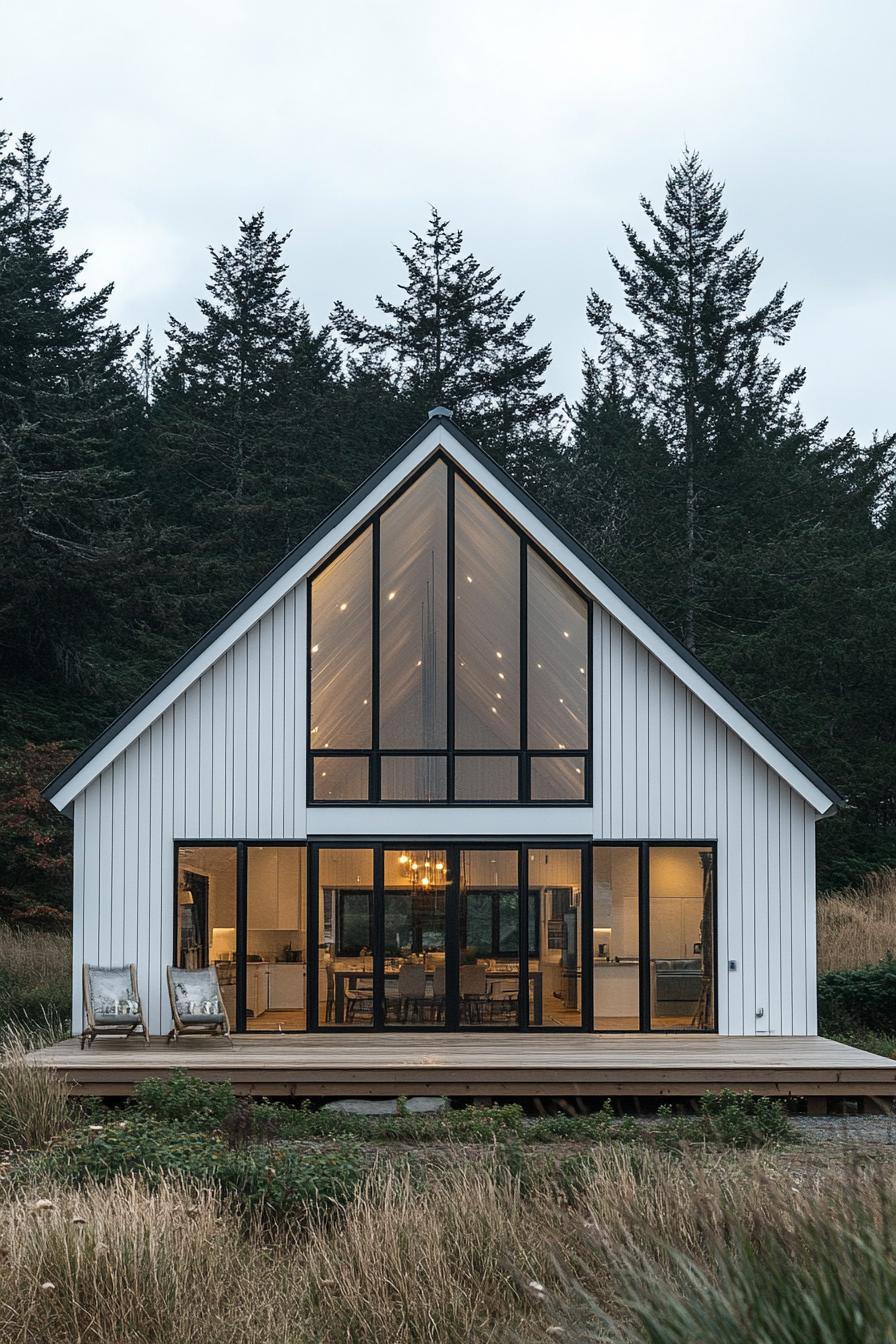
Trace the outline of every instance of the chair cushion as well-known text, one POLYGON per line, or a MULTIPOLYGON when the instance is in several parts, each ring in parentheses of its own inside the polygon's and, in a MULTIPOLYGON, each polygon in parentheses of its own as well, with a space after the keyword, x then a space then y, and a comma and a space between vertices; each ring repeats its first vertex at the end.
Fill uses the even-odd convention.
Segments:
POLYGON ((175 1003, 179 1017, 185 1022, 190 1018, 197 1022, 223 1020, 223 1014, 218 989, 217 976, 212 968, 196 971, 177 971, 173 978, 175 1003))
POLYGON ((137 1025, 140 1021, 139 1016, 135 1013, 94 1013, 94 1020, 97 1026, 104 1025, 114 1026, 122 1028, 137 1025))
POLYGON ((185 1026, 194 1025, 203 1025, 224 1024, 224 1014, 219 1012, 196 1014, 185 1012, 181 1012, 179 1008, 179 1014, 181 1021, 185 1026))
POLYGON ((91 1007, 95 1020, 107 1023, 127 1020, 135 1021, 139 1008, 134 992, 129 968, 114 968, 90 967, 88 971, 88 983, 91 1007))

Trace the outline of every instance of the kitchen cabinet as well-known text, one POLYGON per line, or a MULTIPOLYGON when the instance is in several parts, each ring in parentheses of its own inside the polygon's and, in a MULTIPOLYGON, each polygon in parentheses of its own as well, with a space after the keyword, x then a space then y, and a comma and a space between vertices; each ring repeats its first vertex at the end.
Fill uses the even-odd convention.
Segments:
POLYGON ((302 1010, 305 1006, 305 966, 301 964, 285 962, 271 964, 268 973, 268 1007, 273 1010, 302 1010))
POLYGON ((266 963, 248 963, 246 971, 246 1008, 247 1016, 256 1017, 268 1009, 268 967, 266 963))

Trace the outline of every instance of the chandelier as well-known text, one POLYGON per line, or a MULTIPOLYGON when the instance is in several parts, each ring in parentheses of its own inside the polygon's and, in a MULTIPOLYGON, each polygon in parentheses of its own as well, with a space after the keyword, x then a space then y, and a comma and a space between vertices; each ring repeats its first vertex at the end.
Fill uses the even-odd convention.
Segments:
POLYGON ((410 851, 402 850, 398 860, 402 873, 406 876, 412 889, 430 890, 447 886, 450 876, 444 859, 437 857, 430 851, 410 851))

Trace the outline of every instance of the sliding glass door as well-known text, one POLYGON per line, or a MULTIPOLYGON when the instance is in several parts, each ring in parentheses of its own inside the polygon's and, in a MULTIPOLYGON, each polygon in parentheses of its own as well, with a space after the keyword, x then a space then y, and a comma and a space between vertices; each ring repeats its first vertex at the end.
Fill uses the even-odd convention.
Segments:
POLYGON ((502 1029, 591 1030, 602 1032, 713 1032, 717 1025, 715 846, 713 842, 526 843, 521 841, 367 842, 352 844, 181 843, 177 848, 174 964, 187 970, 214 965, 232 1026, 239 1031, 361 1030, 494 1032, 502 1029))
POLYGON ((641 842, 637 844, 601 844, 594 846, 592 904, 592 988, 594 1029, 604 1032, 631 1031, 683 1032, 716 1030, 715 848, 712 844, 641 842))

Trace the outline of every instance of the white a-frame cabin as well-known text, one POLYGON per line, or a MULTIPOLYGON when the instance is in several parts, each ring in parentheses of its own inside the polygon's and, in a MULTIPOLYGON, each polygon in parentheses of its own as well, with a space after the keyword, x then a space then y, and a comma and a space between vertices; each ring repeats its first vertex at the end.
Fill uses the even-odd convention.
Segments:
POLYGON ((153 1033, 170 1026, 165 967, 216 966, 235 1032, 680 1033, 792 1036, 816 1033, 814 825, 838 804, 837 794, 647 612, 439 409, 420 430, 50 785, 45 796, 74 820, 74 1026, 81 1024, 81 964, 135 965, 153 1033))

